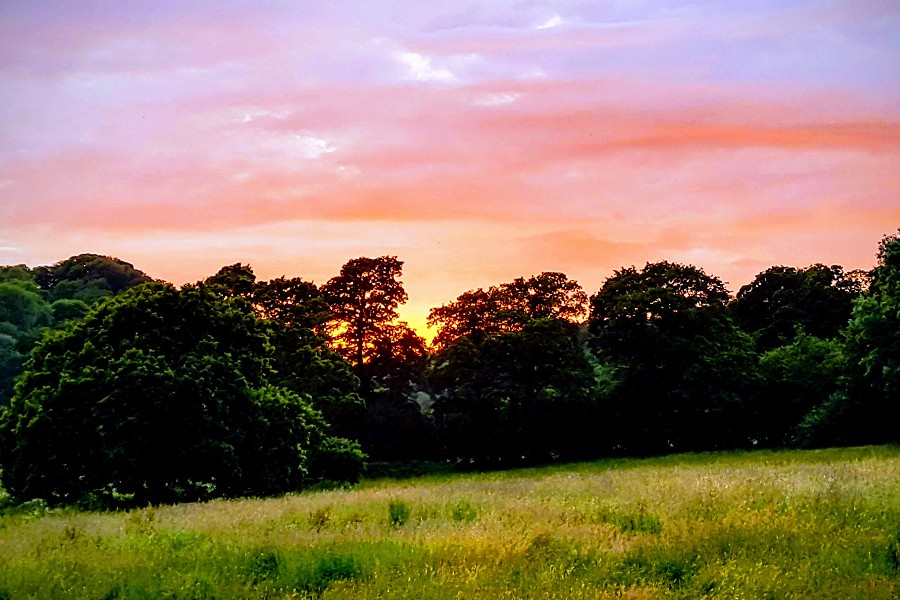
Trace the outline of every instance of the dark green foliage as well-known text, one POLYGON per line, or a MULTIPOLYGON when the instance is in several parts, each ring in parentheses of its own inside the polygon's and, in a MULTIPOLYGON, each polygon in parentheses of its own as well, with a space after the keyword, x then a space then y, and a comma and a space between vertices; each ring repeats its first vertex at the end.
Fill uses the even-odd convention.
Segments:
POLYGON ((296 489, 306 480, 306 451, 323 436, 324 421, 303 397, 267 384, 269 346, 265 328, 243 300, 225 300, 203 287, 186 287, 180 291, 163 284, 146 284, 98 306, 82 320, 45 338, 35 351, 9 410, 3 415, 0 457, 5 487, 15 499, 43 498, 54 504, 79 502, 99 506, 181 501, 247 494, 269 494, 296 489))
POLYGON ((756 440, 762 445, 783 445, 791 443, 795 439, 797 426, 810 411, 827 401, 838 388, 838 380, 846 368, 841 342, 834 340, 825 340, 807 335, 801 332, 791 344, 773 349, 762 355, 760 362, 761 372, 764 382, 763 387, 747 416, 755 421, 756 440))
POLYGON ((24 265, 0 267, 0 406, 7 404, 12 395, 14 385, 21 373, 23 363, 37 341, 46 329, 62 327, 65 322, 83 317, 92 303, 151 279, 126 262, 89 253, 73 257, 49 267, 38 267, 32 270, 24 265))
POLYGON ((217 292, 228 297, 239 297, 247 299, 251 298, 254 292, 256 277, 252 269, 249 265, 243 265, 239 263, 222 267, 216 274, 207 278, 203 283, 212 288, 217 292))
POLYGON ((615 408, 615 446, 622 452, 669 452, 673 450, 695 450, 739 446, 748 443, 752 433, 742 415, 759 384, 756 358, 751 339, 736 328, 726 312, 727 291, 720 280, 692 266, 664 262, 647 265, 641 272, 633 267, 617 271, 592 298, 592 311, 590 320, 591 344, 604 367, 607 393, 615 408))
POLYGON ((698 565, 687 557, 673 557, 649 555, 639 552, 624 558, 619 578, 623 583, 638 584, 656 583, 668 586, 678 587, 684 584, 697 573, 699 569, 698 565))
POLYGON ((465 499, 462 499, 452 506, 451 513, 451 517, 454 521, 470 523, 476 520, 478 516, 478 512, 471 502, 465 499))
POLYGON ((591 445, 595 436, 587 430, 594 427, 594 389, 593 370, 578 340, 578 328, 569 322, 556 319, 539 319, 527 323, 522 330, 489 337, 480 342, 466 337, 457 341, 435 356, 430 374, 431 384, 436 395, 434 411, 449 457, 475 460, 481 462, 531 462, 583 455, 591 445))
POLYGON ((13 387, 28 354, 45 329, 54 323, 53 311, 24 267, 5 267, 0 270, 0 407, 8 404, 13 392, 13 387))
POLYGON ((316 409, 322 412, 334 435, 357 438, 366 407, 358 394, 359 383, 350 366, 340 355, 328 348, 321 331, 331 316, 329 309, 316 285, 298 278, 289 279, 282 277, 268 281, 258 282, 251 266, 238 263, 223 267, 213 276, 206 279, 202 284, 215 293, 227 298, 241 298, 251 304, 255 313, 265 324, 267 336, 271 346, 269 381, 274 385, 285 388, 310 399, 316 409))
POLYGON ((760 350, 765 351, 791 342, 799 329, 815 337, 827 339, 835 337, 849 320, 853 302, 863 291, 865 276, 858 272, 845 273, 839 265, 825 266, 820 263, 803 269, 781 266, 772 267, 757 275, 754 281, 740 289, 734 301, 730 303, 729 309, 739 327, 755 336, 760 350))
POLYGON ((270 281, 256 283, 252 291, 252 300, 257 313, 261 318, 277 322, 295 331, 304 331, 314 334, 332 317, 329 308, 317 285, 299 278, 290 278, 281 277, 270 281))
POLYGON ((251 554, 249 558, 246 570, 247 576, 251 583, 255 585, 268 580, 276 579, 279 575, 283 573, 285 566, 285 561, 282 553, 277 550, 260 550, 251 554))
POLYGON ((83 318, 87 313, 90 307, 87 303, 82 300, 74 299, 59 299, 52 303, 50 307, 53 315, 54 320, 57 324, 61 324, 69 320, 83 318))
POLYGON ((272 348, 270 381, 276 385, 310 397, 316 409, 322 412, 325 418, 331 425, 334 434, 347 437, 357 437, 366 406, 358 394, 359 383, 350 366, 341 356, 328 348, 322 339, 302 327, 289 326, 279 321, 269 319, 265 321, 266 332, 272 348))
POLYGON ((365 402, 365 410, 355 425, 355 430, 344 434, 360 440, 366 452, 381 460, 407 459, 429 455, 434 437, 429 424, 415 400, 423 385, 423 375, 428 355, 424 340, 405 323, 398 320, 398 307, 408 299, 401 280, 403 262, 390 255, 377 258, 363 257, 349 261, 342 267, 340 275, 331 279, 322 288, 322 294, 330 309, 332 318, 324 325, 330 336, 330 345, 351 363, 360 383, 360 394, 365 402))
POLYGON ((338 437, 328 436, 318 441, 309 453, 309 477, 311 481, 321 482, 328 481, 353 484, 359 482, 365 467, 366 455, 361 449, 358 442, 338 437))
POLYGON ((855 302, 851 319, 845 331, 843 349, 847 367, 838 383, 838 390, 807 416, 800 428, 800 441, 813 445, 874 443, 900 441, 900 352, 900 233, 882 238, 878 254, 878 265, 875 269, 870 290, 855 302))
POLYGON ((385 326, 380 337, 376 340, 370 360, 366 367, 370 380, 370 388, 367 395, 367 409, 360 438, 366 452, 376 460, 408 460, 433 456, 436 448, 434 427, 424 413, 417 399, 425 384, 425 373, 429 356, 424 340, 406 325, 401 323, 385 326))
POLYGON ((115 258, 92 254, 81 254, 47 267, 36 267, 33 272, 35 281, 41 289, 47 291, 51 301, 62 299, 77 299, 91 304, 101 297, 120 293, 139 284, 151 281, 149 277, 131 264, 115 258))

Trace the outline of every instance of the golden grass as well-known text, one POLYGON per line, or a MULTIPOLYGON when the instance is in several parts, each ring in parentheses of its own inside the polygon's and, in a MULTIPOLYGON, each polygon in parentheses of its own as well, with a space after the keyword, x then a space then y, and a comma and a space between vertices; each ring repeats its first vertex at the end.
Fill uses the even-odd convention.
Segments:
POLYGON ((685 455, 643 460, 613 460, 496 473, 436 476, 404 481, 366 481, 355 489, 300 494, 265 500, 247 499, 149 508, 119 513, 84 513, 44 509, 38 504, 0 517, 0 598, 812 598, 895 598, 900 592, 900 452, 896 446, 829 450, 685 455))

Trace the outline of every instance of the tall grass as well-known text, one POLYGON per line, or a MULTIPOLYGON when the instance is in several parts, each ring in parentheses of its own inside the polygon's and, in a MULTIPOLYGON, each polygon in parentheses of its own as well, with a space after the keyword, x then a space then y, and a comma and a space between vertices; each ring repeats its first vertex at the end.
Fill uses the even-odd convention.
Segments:
POLYGON ((900 592, 900 447, 877 447, 829 450, 684 455, 645 460, 613 460, 498 473, 430 476, 417 479, 366 481, 355 489, 292 495, 275 499, 222 501, 151 508, 119 513, 83 513, 48 509, 38 501, 0 515, 0 598, 513 598, 896 598, 900 592))

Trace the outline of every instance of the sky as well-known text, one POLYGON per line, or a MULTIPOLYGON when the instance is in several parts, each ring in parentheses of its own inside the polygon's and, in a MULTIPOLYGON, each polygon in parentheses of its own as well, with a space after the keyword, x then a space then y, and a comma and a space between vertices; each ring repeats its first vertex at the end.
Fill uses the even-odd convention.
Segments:
POLYGON ((873 267, 878 240, 900 227, 900 4, 897 0, 708 2, 634 1, 554 2, 252 1, 236 2, 6 0, 0 4, 0 264, 48 265, 83 251, 116 256, 157 278, 179 284, 200 280, 228 264, 249 263, 262 280, 283 275, 325 283, 352 257, 395 255, 405 262, 403 281, 411 299, 400 314, 423 332, 427 312, 466 291, 548 271, 563 271, 593 294, 617 268, 664 260, 694 264, 723 279, 733 293, 770 265, 842 264, 847 269, 873 267))

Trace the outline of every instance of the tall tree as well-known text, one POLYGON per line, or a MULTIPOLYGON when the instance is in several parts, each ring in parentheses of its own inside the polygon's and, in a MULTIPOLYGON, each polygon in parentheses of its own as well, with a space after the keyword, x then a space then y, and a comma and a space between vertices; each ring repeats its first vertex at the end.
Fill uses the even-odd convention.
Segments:
POLYGON ((751 433, 739 416, 758 383, 758 369, 750 338, 735 327, 725 309, 728 293, 721 280, 694 266, 660 262, 646 265, 641 271, 631 267, 616 271, 593 297, 589 328, 592 334, 591 344, 599 359, 617 371, 619 381, 612 395, 617 403, 622 447, 632 451, 666 452, 674 449, 691 450, 721 447, 746 443, 751 433))
POLYGON ((367 453, 377 460, 406 460, 433 456, 435 441, 433 426, 423 412, 423 405, 420 401, 425 385, 424 378, 429 356, 425 340, 403 322, 385 326, 374 345, 367 368, 371 381, 371 388, 367 395, 367 410, 361 441, 367 453))
POLYGON ((500 293, 506 310, 523 321, 550 318, 565 320, 576 324, 587 316, 588 297, 576 280, 569 280, 565 274, 558 272, 544 272, 526 279, 520 278, 500 286, 500 293))
POLYGON ((847 368, 842 341, 838 339, 826 340, 800 332, 792 343, 772 349, 761 356, 760 364, 764 387, 746 417, 756 420, 757 441, 762 445, 779 446, 793 443, 797 438, 799 425, 812 410, 826 402, 832 394, 839 389, 839 382, 847 368))
POLYGON ((342 268, 340 274, 327 282, 322 288, 323 295, 331 309, 334 319, 328 324, 336 349, 352 363, 366 390, 370 386, 365 366, 372 354, 376 341, 383 337, 385 328, 398 319, 398 307, 407 301, 408 297, 401 280, 403 262, 391 255, 377 258, 362 257, 348 261, 342 268))
POLYGON ((257 283, 253 289, 252 300, 255 310, 261 318, 278 322, 291 329, 318 332, 331 317, 331 313, 320 289, 312 282, 297 278, 287 278, 283 276, 276 279, 257 283))
POLYGON ((327 347, 324 329, 332 314, 322 292, 314 283, 298 277, 292 278, 281 277, 267 281, 259 281, 250 265, 237 263, 223 267, 215 274, 201 284, 222 297, 245 302, 264 323, 272 349, 270 358, 273 371, 269 378, 272 383, 301 395, 309 395, 314 407, 322 413, 336 434, 344 437, 359 438, 365 406, 358 393, 359 381, 344 358, 327 347))
POLYGON ((314 407, 321 411, 337 435, 358 439, 360 435, 360 423, 365 413, 365 404, 358 394, 359 381, 346 360, 327 346, 323 330, 332 315, 321 292, 315 284, 301 279, 281 277, 270 281, 259 282, 255 285, 251 299, 255 312, 266 323, 273 348, 272 363, 274 370, 271 380, 278 385, 298 393, 312 395, 314 407))
POLYGON ((429 376, 435 395, 434 412, 448 458, 507 463, 542 461, 597 455, 599 443, 596 434, 593 369, 578 339, 578 327, 560 318, 530 319, 519 331, 505 332, 477 341, 468 337, 462 337, 434 356, 429 376))

